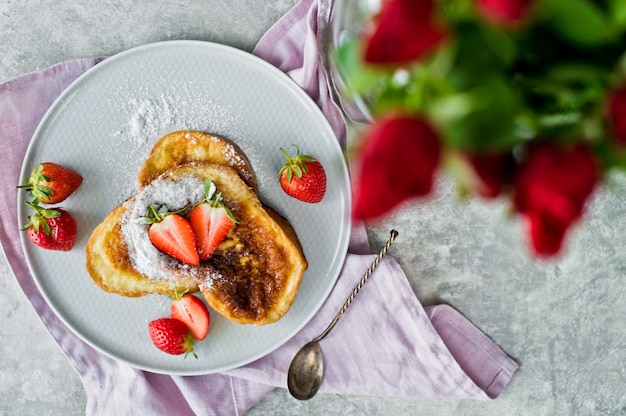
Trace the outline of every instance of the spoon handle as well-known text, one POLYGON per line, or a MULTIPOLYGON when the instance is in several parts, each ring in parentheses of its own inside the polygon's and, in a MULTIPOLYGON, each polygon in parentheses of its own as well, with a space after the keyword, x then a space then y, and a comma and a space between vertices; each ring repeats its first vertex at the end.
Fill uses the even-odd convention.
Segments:
POLYGON ((344 304, 331 323, 319 336, 312 340, 312 342, 317 342, 323 339, 334 327, 343 315, 350 305, 365 283, 386 253, 398 234, 397 230, 392 230, 389 238, 384 246, 373 261, 344 304))

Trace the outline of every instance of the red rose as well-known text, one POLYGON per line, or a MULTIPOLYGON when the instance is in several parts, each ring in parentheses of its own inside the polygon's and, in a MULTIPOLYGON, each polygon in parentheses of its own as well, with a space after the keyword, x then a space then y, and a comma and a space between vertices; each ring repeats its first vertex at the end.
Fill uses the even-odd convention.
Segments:
POLYGON ((353 218, 365 220, 378 218, 387 213, 407 199, 429 194, 432 188, 435 172, 440 161, 441 145, 439 137, 427 122, 419 118, 404 116, 385 119, 375 124, 365 136, 359 159, 359 172, 356 178, 353 218))
POLYGON ((607 108, 609 119, 613 132, 614 137, 616 142, 621 145, 626 145, 626 86, 624 86, 619 89, 611 91, 607 99, 607 108))
POLYGON ((366 42, 365 61, 372 63, 382 63, 397 64, 407 62, 416 59, 440 43, 446 36, 445 31, 436 24, 434 17, 434 4, 432 0, 391 0, 384 3, 377 21, 377 26, 366 42))
POLYGON ((547 142, 530 147, 527 160, 522 164, 514 181, 515 193, 514 203, 516 211, 528 217, 534 250, 538 255, 549 256, 559 252, 567 230, 582 214, 585 203, 599 179, 599 167, 589 148, 582 144, 569 148, 560 147, 556 144, 547 142))
POLYGON ((503 187, 510 183, 515 167, 515 163, 512 154, 509 152, 501 153, 495 153, 468 155, 466 157, 476 176, 475 181, 471 190, 481 196, 487 198, 494 198, 499 195, 503 187))
POLYGON ((528 10, 534 1, 532 0, 477 0, 479 11, 486 19, 499 24, 514 24, 522 20, 525 16, 528 10))

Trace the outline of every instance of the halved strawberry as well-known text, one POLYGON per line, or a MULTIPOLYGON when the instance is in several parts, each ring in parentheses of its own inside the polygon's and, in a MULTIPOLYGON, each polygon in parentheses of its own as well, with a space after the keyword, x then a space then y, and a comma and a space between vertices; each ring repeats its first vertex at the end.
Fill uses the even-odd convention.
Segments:
POLYGON ((197 245, 199 253, 201 259, 206 259, 210 257, 216 248, 226 237, 232 226, 236 221, 231 211, 221 203, 221 193, 215 194, 216 188, 214 183, 207 177, 205 180, 205 199, 196 205, 193 209, 189 218, 189 222, 196 237, 197 245))
POLYGON ((193 347, 195 340, 193 335, 184 323, 176 319, 170 318, 161 318, 149 322, 149 334, 154 345, 159 349, 169 354, 178 355, 185 354, 185 358, 190 352, 197 358, 193 347))
POLYGON ((210 322, 210 316, 206 305, 198 298, 191 294, 181 293, 176 288, 171 307, 171 317, 185 323, 194 336, 198 340, 203 340, 206 336, 209 330, 210 322))
POLYGON ((311 156, 300 154, 299 146, 295 145, 297 151, 296 155, 292 157, 282 148, 279 150, 286 156, 287 160, 281 168, 279 172, 279 181, 282 188, 286 194, 304 202, 313 203, 320 202, 324 197, 326 190, 326 184, 327 180, 325 171, 321 163, 311 156))
POLYGON ((45 249, 63 251, 67 251, 71 250, 75 242, 77 231, 76 223, 72 216, 66 211, 62 209, 47 209, 40 207, 35 198, 35 202, 25 202, 29 207, 35 211, 34 215, 28 217, 28 223, 21 231, 27 230, 29 238, 34 244, 45 249))
POLYGON ((143 219, 144 223, 150 224, 149 235, 151 241, 155 247, 167 254, 187 264, 194 266, 198 265, 199 261, 199 257, 196 245, 194 234, 187 220, 178 214, 173 212, 158 212, 153 205, 149 207, 149 216, 143 219))
POLYGON ((25 184, 17 187, 28 191, 32 197, 46 204, 54 204, 62 202, 80 186, 82 182, 82 177, 76 173, 58 164, 50 162, 38 163, 25 184))

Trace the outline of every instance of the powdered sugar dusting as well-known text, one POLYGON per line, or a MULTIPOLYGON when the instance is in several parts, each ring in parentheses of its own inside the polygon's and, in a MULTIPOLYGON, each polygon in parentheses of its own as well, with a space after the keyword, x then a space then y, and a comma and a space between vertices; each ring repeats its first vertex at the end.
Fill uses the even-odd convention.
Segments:
POLYGON ((228 162, 230 166, 238 170, 239 174, 245 182, 249 184, 254 176, 249 161, 244 159, 241 154, 233 145, 229 143, 224 148, 222 152, 224 159, 228 162))
MULTIPOLYGON (((204 182, 198 177, 190 177, 173 181, 158 179, 139 192, 136 178, 143 162, 148 156, 155 142, 164 135, 178 130, 195 130, 218 135, 237 143, 247 127, 240 104, 225 104, 218 94, 208 95, 199 92, 208 90, 220 91, 220 88, 211 88, 205 84, 211 80, 191 80, 160 88, 142 88, 140 92, 121 82, 111 88, 116 88, 108 105, 122 114, 123 121, 109 143, 102 143, 102 149, 94 149, 106 170, 105 175, 119 195, 109 195, 120 203, 134 196, 133 202, 127 202, 127 211, 122 220, 123 237, 129 250, 129 255, 137 271, 150 279, 169 280, 174 276, 192 276, 207 289, 217 277, 214 271, 205 266, 191 267, 158 250, 150 241, 147 225, 138 223, 138 219, 145 216, 150 205, 166 205, 171 212, 189 207, 204 198, 204 182), (196 85, 199 81, 204 85, 196 85)), ((249 161, 241 158, 234 146, 226 146, 223 154, 232 167, 247 165, 249 161)), ((189 140, 195 140, 192 135, 188 135, 189 140)))
MULTIPOLYGON (((242 134, 240 127, 246 122, 241 115, 242 111, 237 104, 224 104, 218 95, 208 96, 197 91, 206 91, 207 85, 197 86, 195 80, 177 84, 175 90, 158 93, 130 94, 125 91, 126 86, 122 83, 116 86, 118 90, 111 96, 116 97, 106 104, 127 115, 126 120, 114 134, 111 142, 101 144, 104 149, 94 149, 96 154, 103 160, 106 167, 117 172, 113 175, 107 175, 110 181, 114 182, 114 188, 120 192, 119 198, 121 202, 136 193, 136 177, 142 163, 147 157, 154 143, 161 137, 170 132, 181 130, 196 130, 221 135, 236 142, 242 134)), ((233 159, 232 164, 240 163, 233 159)))
POLYGON ((134 107, 135 111, 131 113, 128 128, 128 137, 133 145, 140 146, 145 146, 153 134, 158 134, 156 129, 168 124, 172 123, 175 116, 175 109, 170 96, 162 95, 155 99, 131 100, 130 105, 134 107))
POLYGON ((148 209, 151 205, 158 207, 165 205, 169 211, 175 211, 189 209, 204 198, 204 184, 202 179, 194 176, 187 176, 175 181, 159 178, 143 189, 137 194, 132 203, 128 202, 127 210, 121 223, 123 237, 128 248, 129 256, 136 270, 150 279, 165 280, 171 279, 173 275, 193 276, 201 272, 200 268, 185 265, 157 249, 151 242, 148 232, 149 225, 140 223, 140 219, 146 216, 148 209))
POLYGON ((195 130, 218 134, 225 131, 232 135, 237 135, 237 126, 242 122, 239 109, 227 107, 206 97, 196 97, 190 98, 184 94, 176 95, 163 93, 159 96, 139 99, 131 99, 126 106, 129 111, 128 124, 118 133, 119 137, 138 147, 152 146, 157 139, 170 132, 181 130, 195 130))

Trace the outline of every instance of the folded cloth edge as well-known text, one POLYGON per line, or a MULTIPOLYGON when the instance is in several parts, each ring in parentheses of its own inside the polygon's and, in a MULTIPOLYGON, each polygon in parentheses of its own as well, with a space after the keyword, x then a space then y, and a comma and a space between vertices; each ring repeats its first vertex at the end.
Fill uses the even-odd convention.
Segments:
POLYGON ((434 328, 441 336, 443 341, 460 366, 485 392, 489 398, 496 399, 508 384, 520 365, 510 357, 483 332, 476 327, 464 316, 450 305, 440 304, 424 308, 434 328), (465 349, 474 349, 484 353, 484 357, 496 363, 501 370, 489 376, 482 375, 477 371, 476 364, 472 364, 458 354, 458 344, 464 345, 465 349))

